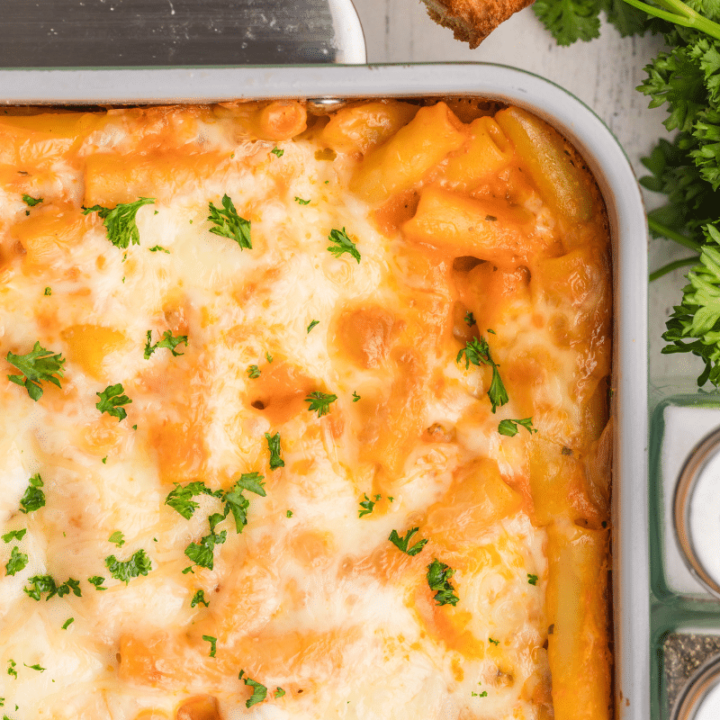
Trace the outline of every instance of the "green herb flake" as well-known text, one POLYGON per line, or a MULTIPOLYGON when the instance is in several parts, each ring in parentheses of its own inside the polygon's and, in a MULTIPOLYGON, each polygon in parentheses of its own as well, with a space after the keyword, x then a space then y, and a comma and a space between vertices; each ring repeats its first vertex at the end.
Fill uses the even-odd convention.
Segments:
POLYGON ((43 202, 44 198, 35 198, 27 194, 23 194, 22 197, 23 202, 30 207, 33 207, 43 202))
POLYGON ((150 252, 162 252, 170 255, 170 251, 163 247, 159 245, 156 245, 149 249, 150 252))
POLYGON ((210 229, 211 233, 233 240, 238 244, 241 250, 246 249, 252 249, 251 236, 251 222, 239 216, 231 199, 226 193, 222 200, 222 209, 217 208, 211 201, 209 204, 209 210, 210 214, 207 219, 216 226, 210 229))
POLYGON ((21 541, 25 535, 27 531, 26 529, 11 531, 1 536, 3 541, 7 544, 13 540, 21 541))
MULTIPOLYGON (((199 542, 188 545, 183 553, 196 565, 212 570, 214 569, 214 549, 216 545, 224 544, 227 536, 226 530, 219 533, 212 533, 201 538, 199 542)), ((187 572, 194 572, 191 567, 187 572)))
POLYGON ((465 323, 470 327, 476 325, 476 321, 472 312, 470 311, 466 311, 464 318, 465 323))
POLYGON ((216 657, 217 642, 217 638, 209 635, 203 635, 202 638, 205 641, 210 643, 209 657, 214 658, 216 657))
POLYGON ((287 518, 291 518, 293 515, 294 514, 292 510, 287 510, 286 512, 286 516, 287 518))
POLYGON ((114 555, 108 556, 105 560, 105 564, 113 578, 125 583, 127 585, 131 579, 141 576, 147 576, 152 569, 152 564, 150 559, 144 550, 140 549, 133 554, 127 561, 119 561, 114 555))
POLYGON ((7 352, 6 361, 20 371, 20 375, 7 375, 10 381, 26 389, 30 397, 36 402, 43 396, 43 389, 40 383, 44 381, 49 382, 61 388, 60 378, 64 377, 64 371, 63 367, 65 360, 60 353, 56 353, 41 346, 39 342, 35 342, 33 350, 25 355, 17 355, 11 352, 7 352))
POLYGON ((12 547, 11 555, 6 565, 6 574, 9 576, 13 576, 24 569, 28 563, 28 558, 27 554, 21 553, 16 545, 12 547))
POLYGON ((119 422, 126 418, 127 414, 123 406, 133 402, 128 396, 123 394, 124 391, 122 383, 109 386, 103 391, 95 394, 100 398, 95 407, 102 413, 106 413, 113 417, 117 417, 119 422))
POLYGON ((344 226, 342 230, 332 229, 329 236, 330 242, 335 244, 325 248, 338 258, 345 253, 350 254, 359 264, 361 259, 361 255, 357 248, 356 243, 353 242, 347 234, 344 226))
POLYGON ((459 598, 455 593, 455 589, 450 582, 450 578, 453 576, 455 571, 445 564, 435 559, 427 568, 426 578, 431 591, 435 591, 434 599, 439 606, 449 604, 454 606, 459 602, 459 598))
POLYGON ((29 480, 29 485, 20 501, 21 508, 20 513, 28 514, 37 510, 45 506, 46 502, 45 494, 40 488, 45 486, 39 473, 32 476, 29 480))
POLYGON ((269 364, 273 362, 273 356, 268 352, 266 352, 265 356, 267 361, 269 364))
POLYGON ((97 591, 104 591, 108 589, 102 586, 105 581, 105 578, 101 576, 92 576, 88 578, 88 582, 93 585, 94 585, 97 591))
POLYGON ((259 365, 249 365, 246 371, 250 379, 257 379, 262 374, 258 366, 259 365))
POLYGON ((482 691, 481 693, 471 692, 471 696, 476 697, 487 697, 488 694, 487 691, 482 691))
POLYGON ((62 629, 65 630, 74 622, 74 617, 69 617, 62 626, 62 629))
POLYGON ((12 677, 17 678, 18 675, 16 670, 14 669, 17 665, 15 661, 11 659, 8 660, 8 665, 7 674, 12 677))
POLYGON ((535 586, 537 585, 539 579, 538 575, 528 573, 527 576, 528 584, 535 586))
POLYGON ((132 244, 140 245, 139 231, 136 222, 136 216, 138 211, 142 206, 155 203, 155 199, 151 198, 140 197, 137 201, 130 203, 118 203, 114 209, 105 208, 98 205, 88 208, 83 208, 83 214, 87 215, 92 212, 96 212, 103 221, 106 228, 108 240, 116 247, 126 249, 132 244))
POLYGON ((108 540, 109 542, 114 544, 118 547, 122 547, 125 543, 124 536, 122 532, 118 530, 113 532, 110 536, 108 540))
POLYGON ((244 676, 244 670, 240 670, 239 679, 243 679, 244 684, 252 688, 253 690, 252 696, 246 701, 246 707, 249 708, 264 701, 267 696, 267 687, 256 681, 244 676))
POLYGON ((42 596, 47 593, 46 601, 57 595, 62 597, 71 593, 78 597, 82 596, 78 581, 70 578, 60 585, 57 585, 55 580, 49 575, 29 577, 29 585, 22 590, 31 598, 39 602, 42 596))
POLYGON ((487 393, 492 406, 492 412, 495 413, 497 407, 506 404, 509 400, 506 390, 499 374, 498 367, 491 357, 489 345, 486 340, 482 338, 474 338, 466 343, 466 347, 461 349, 457 355, 456 362, 459 364, 464 357, 467 370, 470 364, 477 366, 492 366, 492 381, 487 393))
POLYGON ((39 664, 29 665, 23 663, 24 667, 40 672, 44 672, 46 668, 41 667, 39 664))
POLYGON ((311 393, 305 398, 305 402, 309 403, 308 411, 317 411, 317 417, 319 418, 329 413, 329 405, 337 400, 337 396, 333 394, 328 394, 316 391, 311 393))
POLYGON ((518 434, 519 430, 519 426, 525 428, 530 434, 537 433, 537 429, 533 427, 532 418, 526 418, 522 419, 507 419, 500 422, 498 428, 498 432, 502 435, 512 437, 518 434))
POLYGON ((488 642, 489 642, 497 646, 499 646, 499 640, 494 639, 492 638, 488 638, 488 642))
POLYGON ((184 353, 177 352, 175 348, 180 344, 188 345, 188 337, 180 335, 175 337, 170 330, 166 330, 163 334, 161 340, 152 345, 152 333, 148 329, 146 337, 146 342, 144 352, 144 358, 148 360, 157 349, 165 348, 171 350, 172 356, 182 356, 184 353))
POLYGON ((209 602, 205 598, 203 590, 198 590, 194 595, 191 601, 191 608, 195 608, 197 606, 201 604, 205 606, 206 608, 209 607, 209 602))
POLYGON ((360 507, 359 514, 359 518, 360 518, 373 512, 376 503, 381 497, 379 494, 374 496, 374 500, 370 500, 366 494, 364 494, 364 499, 359 502, 360 507))
POLYGON ((49 287, 45 287, 44 292, 44 296, 51 296, 52 294, 52 289, 49 287))
POLYGON ((106 464, 107 462, 108 456, 106 456, 101 459, 102 464, 106 464))
POLYGON ((320 324, 320 321, 316 320, 312 320, 308 326, 307 327, 307 333, 309 334, 314 328, 315 327, 320 324))
POLYGON ((405 537, 400 536, 397 531, 393 529, 388 539, 392 543, 401 551, 411 556, 419 554, 427 543, 429 539, 423 539, 411 546, 409 544, 413 536, 420 530, 417 526, 408 531, 405 537))
POLYGON ((299 205, 303 205, 304 206, 309 205, 311 201, 309 199, 305 200, 297 196, 295 196, 295 200, 299 205))
POLYGON ((203 494, 218 498, 222 497, 223 493, 222 490, 214 491, 207 487, 203 481, 194 481, 185 486, 175 483, 175 488, 166 496, 165 504, 173 508, 186 519, 191 519, 195 509, 199 507, 198 503, 191 498, 203 494))
POLYGON ((277 687, 274 693, 274 698, 277 699, 282 697, 287 693, 281 687, 277 687))
POLYGON ((267 442, 268 448, 270 455, 269 465, 271 470, 274 470, 285 466, 285 462, 281 457, 280 434, 278 431, 274 436, 266 432, 264 436, 267 442))
POLYGON ((353 400, 353 403, 358 402, 361 398, 362 397, 358 395, 357 392, 354 391, 352 396, 353 400))
POLYGON ((271 150, 271 153, 275 155, 279 158, 283 157, 284 152, 285 151, 276 147, 271 150))

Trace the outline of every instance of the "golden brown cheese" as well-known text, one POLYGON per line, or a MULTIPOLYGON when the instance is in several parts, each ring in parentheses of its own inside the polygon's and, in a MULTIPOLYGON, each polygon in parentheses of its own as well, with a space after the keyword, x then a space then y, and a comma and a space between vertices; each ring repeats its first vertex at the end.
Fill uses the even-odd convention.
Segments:
MULTIPOLYGON (((602 199, 582 160, 555 130, 523 110, 462 101, 353 103, 327 117, 308 116, 301 102, 0 116, 0 335, 3 354, 27 355, 36 342, 65 359, 59 387, 44 379, 37 402, 16 382, 0 382, 2 462, 0 608, 0 694, 15 718, 116 720, 265 718, 605 720, 611 716, 608 614, 610 318, 612 308, 608 230, 602 199), (134 211, 139 243, 114 244, 111 210, 147 197, 134 211), (244 221, 249 243, 217 219, 226 195, 244 221), (112 414, 102 411, 102 393, 118 383, 127 397, 112 414), (171 500, 185 489, 185 505, 171 500)), ((23 372, 6 361, 5 376, 23 372)))

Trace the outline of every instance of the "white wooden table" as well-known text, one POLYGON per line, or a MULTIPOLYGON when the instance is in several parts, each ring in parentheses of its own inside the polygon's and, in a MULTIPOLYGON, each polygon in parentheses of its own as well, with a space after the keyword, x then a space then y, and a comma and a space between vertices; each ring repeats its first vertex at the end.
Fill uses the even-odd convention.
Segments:
MULTIPOLYGON (((623 146, 639 176, 647 174, 639 159, 647 155, 659 137, 670 137, 662 124, 666 116, 665 108, 648 109, 648 99, 634 89, 645 77, 643 67, 663 46, 662 38, 648 34, 642 38, 621 38, 613 26, 603 25, 600 38, 589 43, 578 43, 566 48, 559 47, 528 7, 503 24, 475 50, 455 40, 451 31, 436 25, 427 15, 423 4, 417 0, 354 0, 364 28, 369 62, 484 61, 505 64, 528 70, 550 79, 569 90, 587 104, 606 122, 623 146)), ((665 319, 680 298, 685 270, 679 270, 653 283, 650 288, 650 357, 651 377, 656 385, 679 384, 685 380, 689 387, 703 366, 687 356, 660 355, 665 319)), ((649 242, 649 265, 653 270, 672 259, 687 256, 688 251, 660 238, 649 242)), ((663 203, 663 196, 645 192, 647 206, 651 209, 663 203)))

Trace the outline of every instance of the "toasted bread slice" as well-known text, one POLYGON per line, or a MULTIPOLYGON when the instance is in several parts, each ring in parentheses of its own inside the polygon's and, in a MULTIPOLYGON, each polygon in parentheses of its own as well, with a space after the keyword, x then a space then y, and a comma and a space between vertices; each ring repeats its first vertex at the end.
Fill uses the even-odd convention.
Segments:
POLYGON ((475 48, 500 24, 516 12, 531 4, 532 0, 423 0, 431 18, 443 26, 452 29, 457 40, 468 42, 471 48, 475 48))

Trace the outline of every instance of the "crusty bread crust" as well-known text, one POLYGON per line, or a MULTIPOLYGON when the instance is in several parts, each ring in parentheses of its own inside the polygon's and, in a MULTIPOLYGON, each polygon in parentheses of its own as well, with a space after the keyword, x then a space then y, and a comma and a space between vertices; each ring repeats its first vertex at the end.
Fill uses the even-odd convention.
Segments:
POLYGON ((426 4, 429 16, 441 25, 453 30, 455 38, 461 41, 468 42, 471 48, 475 48, 500 24, 516 12, 531 4, 534 0, 422 0, 426 4))

